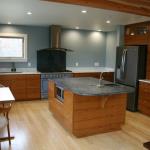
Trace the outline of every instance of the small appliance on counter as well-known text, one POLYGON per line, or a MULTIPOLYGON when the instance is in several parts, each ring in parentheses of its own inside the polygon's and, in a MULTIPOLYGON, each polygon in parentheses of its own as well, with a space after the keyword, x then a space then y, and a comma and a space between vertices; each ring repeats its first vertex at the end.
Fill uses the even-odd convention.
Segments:
POLYGON ((138 80, 141 79, 145 79, 146 75, 146 61, 147 51, 147 47, 146 45, 142 45, 140 46, 133 46, 117 47, 116 55, 116 59, 115 76, 115 82, 121 84, 123 84, 129 86, 134 87, 135 91, 134 93, 128 95, 127 105, 127 109, 131 111, 137 111, 138 99, 138 80))

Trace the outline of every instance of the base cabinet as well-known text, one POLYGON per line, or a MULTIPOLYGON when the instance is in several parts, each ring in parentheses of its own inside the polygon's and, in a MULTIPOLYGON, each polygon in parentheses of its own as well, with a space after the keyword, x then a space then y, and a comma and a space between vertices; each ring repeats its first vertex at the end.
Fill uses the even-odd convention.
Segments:
MULTIPOLYGON (((100 78, 100 76, 101 72, 82 72, 80 73, 73 73, 73 77, 89 77, 100 78)), ((114 72, 104 72, 103 74, 104 80, 110 81, 113 82, 114 80, 114 72)))
POLYGON ((0 75, 0 84, 1 84, 10 88, 16 100, 29 100, 40 99, 40 75, 34 74, 36 75, 31 74, 15 75, 17 74, 13 75, 12 74, 10 75, 0 75))
POLYGON ((150 83, 142 82, 140 82, 139 87, 139 99, 138 108, 140 112, 149 116, 150 116, 150 83))
POLYGON ((126 103, 127 98, 127 94, 106 95, 104 96, 89 96, 79 95, 74 93, 70 90, 64 90, 64 97, 63 102, 60 102, 60 100, 58 100, 56 95, 57 91, 55 83, 53 81, 49 81, 49 109, 57 120, 58 120, 63 127, 71 133, 77 137, 82 137, 100 133, 110 132, 113 131, 120 130, 125 121, 126 103))

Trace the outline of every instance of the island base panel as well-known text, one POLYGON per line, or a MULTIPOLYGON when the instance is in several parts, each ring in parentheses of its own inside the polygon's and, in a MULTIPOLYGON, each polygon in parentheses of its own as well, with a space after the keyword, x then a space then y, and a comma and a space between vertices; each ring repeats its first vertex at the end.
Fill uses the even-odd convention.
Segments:
POLYGON ((61 123, 64 128, 77 137, 89 136, 90 135, 101 133, 109 132, 113 131, 120 130, 125 121, 125 116, 126 106, 127 94, 122 94, 103 96, 84 96, 75 94, 70 91, 66 90, 64 92, 64 101, 62 104, 56 97, 55 83, 51 81, 50 83, 49 81, 49 93, 51 93, 49 97, 49 108, 50 110, 53 114, 56 119, 61 123))
POLYGON ((124 124, 125 120, 126 103, 127 95, 125 94, 118 94, 120 95, 102 96, 86 96, 74 95, 74 100, 73 123, 73 134, 78 137, 86 136, 91 135, 98 133, 102 133, 109 132, 113 131, 120 130, 122 125, 124 124))

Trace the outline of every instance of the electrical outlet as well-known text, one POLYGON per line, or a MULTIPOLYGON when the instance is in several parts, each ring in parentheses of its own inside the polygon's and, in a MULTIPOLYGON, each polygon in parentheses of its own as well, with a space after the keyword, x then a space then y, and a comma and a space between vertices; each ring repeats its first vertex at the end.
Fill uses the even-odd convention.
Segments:
POLYGON ((95 62, 94 65, 96 67, 100 66, 99 65, 99 62, 95 62))
POLYGON ((77 63, 76 61, 75 66, 78 67, 79 65, 78 61, 77 63))
POLYGON ((28 67, 31 67, 31 62, 28 62, 28 67))

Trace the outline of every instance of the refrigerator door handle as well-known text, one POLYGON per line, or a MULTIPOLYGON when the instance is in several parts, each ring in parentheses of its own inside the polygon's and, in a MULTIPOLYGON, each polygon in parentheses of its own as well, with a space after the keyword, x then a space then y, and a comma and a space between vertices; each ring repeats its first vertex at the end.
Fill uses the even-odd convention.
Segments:
POLYGON ((124 49, 124 53, 123 62, 123 72, 125 72, 125 68, 126 60, 127 49, 124 49))
POLYGON ((125 50, 124 48, 122 55, 121 63, 121 67, 120 68, 123 73, 124 71, 124 62, 125 58, 124 60, 125 54, 125 50))

